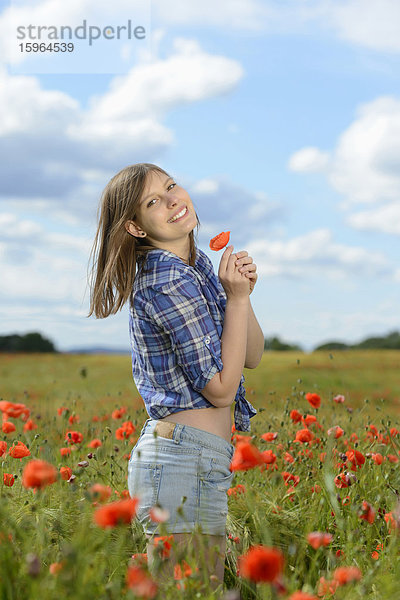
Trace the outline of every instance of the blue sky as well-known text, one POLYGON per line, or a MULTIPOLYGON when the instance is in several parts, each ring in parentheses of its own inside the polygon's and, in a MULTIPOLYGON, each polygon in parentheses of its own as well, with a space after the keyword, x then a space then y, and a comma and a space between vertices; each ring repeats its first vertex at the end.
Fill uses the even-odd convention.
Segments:
MULTIPOLYGON (((55 72, 38 75, 26 62, 15 63, 9 50, 14 42, 8 19, 18 9, 18 19, 54 19, 63 3, 58 0, 0 3, 0 48, 4 61, 0 69, 0 202, 0 265, 4 290, 0 298, 1 334, 38 330, 52 339, 60 350, 97 346, 129 349, 127 311, 105 320, 87 319, 86 267, 96 225, 95 215, 101 191, 113 174, 130 163, 149 162, 158 163, 187 188, 197 208, 202 225, 198 244, 210 254, 217 269, 219 256, 206 249, 209 238, 229 228, 236 249, 248 249, 258 266, 259 278, 251 300, 266 337, 277 335, 308 350, 332 338, 353 343, 367 336, 384 334, 399 328, 400 142, 400 6, 393 0, 287 0, 283 2, 248 0, 190 3, 179 0, 152 0, 147 45, 138 53, 115 61, 115 74, 55 72)), ((63 7, 74 20, 107 18, 106 3, 74 0, 63 7)), ((113 9, 120 19, 132 17, 132 2, 115 0, 113 9)), ((102 51, 100 45, 92 51, 99 69, 102 51)))

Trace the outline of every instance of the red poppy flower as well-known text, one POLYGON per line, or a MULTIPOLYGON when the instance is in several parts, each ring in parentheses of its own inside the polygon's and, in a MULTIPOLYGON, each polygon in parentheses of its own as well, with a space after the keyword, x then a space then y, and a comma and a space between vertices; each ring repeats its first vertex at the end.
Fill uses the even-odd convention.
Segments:
POLYGON ((276 580, 283 570, 284 562, 283 554, 276 548, 259 545, 255 545, 249 549, 246 554, 238 557, 239 572, 240 576, 247 578, 255 582, 272 582, 276 580))
POLYGON ((314 549, 318 549, 322 546, 328 546, 331 542, 333 538, 333 535, 328 533, 315 531, 308 534, 307 539, 309 543, 314 549))
POLYGON ((272 464, 276 462, 276 455, 271 451, 273 450, 266 450, 261 453, 263 457, 265 464, 272 464))
POLYGON ((351 470, 356 470, 357 468, 361 468, 364 463, 365 463, 365 459, 364 455, 360 452, 356 450, 350 450, 345 453, 348 459, 348 460, 351 464, 351 470))
POLYGON ((14 432, 16 429, 14 423, 7 421, 5 421, 2 425, 2 431, 7 434, 10 433, 14 432))
POLYGON ((11 474, 7 473, 3 473, 3 481, 4 485, 9 486, 7 487, 12 487, 14 483, 14 476, 11 474))
POLYGON ((228 244, 230 236, 230 231, 226 232, 223 232, 219 234, 210 240, 210 246, 211 250, 217 251, 222 249, 223 248, 228 244))
POLYGON ((336 395, 333 399, 334 402, 339 403, 344 403, 345 399, 345 397, 344 396, 339 394, 340 395, 336 395))
POLYGON ((276 432, 268 432, 261 435, 261 438, 268 442, 274 441, 278 436, 278 433, 276 432))
POLYGON ((102 446, 102 443, 100 439, 94 438, 96 439, 91 440, 87 445, 89 447, 94 449, 99 447, 102 446))
POLYGON ((371 555, 371 558, 375 560, 378 560, 379 558, 379 553, 377 551, 373 551, 371 555))
POLYGON ((23 430, 24 432, 29 431, 36 429, 37 429, 37 424, 35 424, 30 418, 25 424, 23 428, 23 430))
POLYGON ((239 442, 236 446, 235 450, 230 467, 230 470, 233 471, 241 470, 243 471, 248 470, 264 463, 264 459, 263 455, 254 445, 249 442, 239 442))
POLYGON ((372 460, 378 465, 381 465, 384 459, 384 457, 379 453, 373 453, 371 456, 372 460))
POLYGON ((0 441, 0 458, 7 450, 7 443, 5 441, 1 440, 0 441))
POLYGON ((292 464, 293 463, 295 459, 294 458, 289 452, 285 452, 284 457, 283 455, 283 460, 287 462, 292 464))
POLYGON ((123 440, 127 438, 133 433, 134 433, 136 429, 134 425, 131 421, 127 421, 123 423, 121 427, 116 430, 116 439, 123 440))
POLYGON ((30 451, 29 450, 23 442, 19 441, 16 441, 18 442, 11 447, 10 448, 8 453, 11 457, 16 458, 22 458, 31 455, 30 451))
POLYGON ((174 535, 171 535, 167 536, 158 536, 154 537, 154 546, 155 548, 159 547, 160 549, 162 559, 163 558, 168 558, 170 555, 170 553, 174 539, 174 535))
POLYGON ((352 483, 348 473, 344 472, 342 472, 337 476, 335 477, 334 482, 336 486, 337 487, 342 489, 345 488, 349 487, 352 483))
POLYGON ((127 408, 123 407, 119 409, 116 409, 112 412, 111 417, 114 419, 121 419, 126 412, 127 412, 127 408))
POLYGON ((27 463, 24 469, 22 477, 22 485, 27 488, 41 488, 54 483, 57 481, 57 471, 54 466, 42 460, 32 460, 27 463))
POLYGON ((135 497, 131 499, 116 501, 96 509, 94 513, 94 521, 102 528, 113 527, 121 523, 129 524, 136 514, 136 511, 138 502, 138 498, 135 497))
POLYGON ((318 596, 325 596, 329 594, 332 595, 334 594, 338 586, 338 585, 337 581, 333 580, 327 580, 323 577, 321 577, 319 581, 318 592, 318 596))
POLYGON ((305 592, 300 591, 296 591, 287 599, 290 600, 318 600, 317 596, 309 594, 305 592))
MULTIPOLYGON (((388 460, 392 463, 396 463, 400 461, 399 460, 397 456, 392 454, 388 454, 387 456, 388 460)), ((0 455, 1 457, 1 453, 0 455)))
POLYGON ((344 433, 344 430, 340 427, 336 425, 337 426, 331 427, 333 428, 328 429, 327 434, 330 435, 334 435, 334 438, 337 439, 341 437, 344 433))
POLYGON ((288 486, 290 482, 291 483, 292 483, 295 488, 298 484, 300 480, 300 476, 296 476, 288 472, 282 472, 281 474, 284 480, 286 486, 288 486))
POLYGON ((178 563, 174 565, 174 579, 179 580, 188 577, 192 574, 192 569, 184 559, 182 561, 182 565, 178 563))
POLYGON ((317 408, 319 408, 321 403, 321 399, 319 395, 315 393, 307 393, 305 396, 306 399, 312 407, 317 408))
POLYGON ((88 491, 92 499, 99 502, 104 502, 112 495, 112 490, 110 486, 106 486, 99 483, 95 483, 90 487, 88 491))
POLYGON ((149 575, 139 566, 129 566, 126 575, 126 580, 128 588, 132 590, 135 596, 146 599, 153 599, 157 594, 157 585, 149 575))
POLYGON ((362 514, 360 515, 360 519, 366 520, 367 522, 371 524, 374 522, 375 518, 376 512, 372 506, 367 502, 364 500, 362 503, 362 514))
POLYGON ((315 416, 307 414, 306 416, 302 418, 303 423, 307 426, 311 425, 312 424, 317 423, 317 420, 315 416))
POLYGON ((237 485, 227 490, 227 494, 230 496, 234 496, 236 497, 238 493, 239 494, 245 493, 246 489, 244 485, 240 484, 237 484, 237 485))
POLYGON ((308 429, 303 429, 296 432, 295 442, 306 443, 311 441, 314 437, 313 433, 308 429))
POLYGON ((294 423, 297 423, 301 421, 302 417, 301 413, 295 409, 293 409, 290 413, 290 417, 294 423))
POLYGON ((80 432, 74 431, 68 431, 65 437, 65 441, 66 441, 71 444, 80 443, 83 441, 83 436, 80 432))
POLYGON ((358 567, 352 566, 342 567, 336 568, 333 574, 333 579, 337 582, 339 586, 344 585, 351 582, 360 580, 362 576, 362 572, 358 567))
POLYGON ((69 480, 72 474, 72 469, 69 467, 61 467, 60 470, 61 478, 64 480, 69 480))
POLYGON ((60 452, 61 456, 67 456, 71 455, 71 450, 70 448, 62 447, 64 448, 60 448, 60 452))
POLYGON ((6 401, 0 401, 0 411, 2 411, 4 416, 13 418, 17 418, 22 415, 26 418, 22 420, 25 420, 28 418, 30 413, 30 409, 25 406, 24 404, 20 403, 14 403, 6 401))

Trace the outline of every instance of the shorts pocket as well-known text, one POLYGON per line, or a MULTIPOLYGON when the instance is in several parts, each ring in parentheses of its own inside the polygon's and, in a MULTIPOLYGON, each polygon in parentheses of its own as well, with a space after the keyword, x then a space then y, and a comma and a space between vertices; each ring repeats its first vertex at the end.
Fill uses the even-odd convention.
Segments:
POLYGON ((139 502, 136 515, 137 519, 142 522, 148 518, 149 510, 158 502, 163 466, 162 464, 156 463, 137 461, 130 461, 128 468, 128 485, 129 493, 131 497, 135 496, 139 498, 139 502))

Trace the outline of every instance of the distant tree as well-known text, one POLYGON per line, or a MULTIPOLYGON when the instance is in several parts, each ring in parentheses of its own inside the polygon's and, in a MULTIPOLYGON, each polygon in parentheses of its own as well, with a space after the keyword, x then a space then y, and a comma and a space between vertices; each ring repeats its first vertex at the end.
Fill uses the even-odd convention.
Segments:
POLYGON ((287 344, 280 341, 278 337, 275 336, 270 338, 265 338, 264 343, 264 350, 267 351, 302 351, 301 347, 294 345, 287 344))
POLYGON ((44 337, 38 332, 32 332, 24 335, 14 334, 4 336, 0 336, 0 352, 57 352, 57 351, 53 343, 48 339, 44 337))
POLYGON ((361 342, 352 346, 353 348, 366 349, 400 349, 400 333, 395 331, 390 333, 386 336, 377 337, 373 337, 367 338, 361 342))
POLYGON ((328 342, 324 344, 320 345, 313 349, 313 351, 324 350, 347 350, 351 347, 350 346, 344 343, 337 341, 331 341, 333 342, 328 342))

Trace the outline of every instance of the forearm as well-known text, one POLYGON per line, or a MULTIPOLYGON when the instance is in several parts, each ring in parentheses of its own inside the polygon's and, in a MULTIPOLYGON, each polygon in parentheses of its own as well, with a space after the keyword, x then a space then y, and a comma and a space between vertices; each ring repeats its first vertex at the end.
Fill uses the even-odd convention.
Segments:
POLYGON ((262 357, 264 349, 264 335, 255 315, 251 303, 249 295, 248 325, 247 332, 246 357, 244 367, 251 369, 257 367, 262 357))
POLYGON ((239 300, 233 299, 228 299, 226 305, 223 329, 221 340, 221 358, 223 363, 223 367, 222 371, 214 376, 204 389, 202 393, 211 403, 218 407, 229 406, 235 398, 245 364, 249 317, 249 312, 250 304, 247 297, 239 300))

